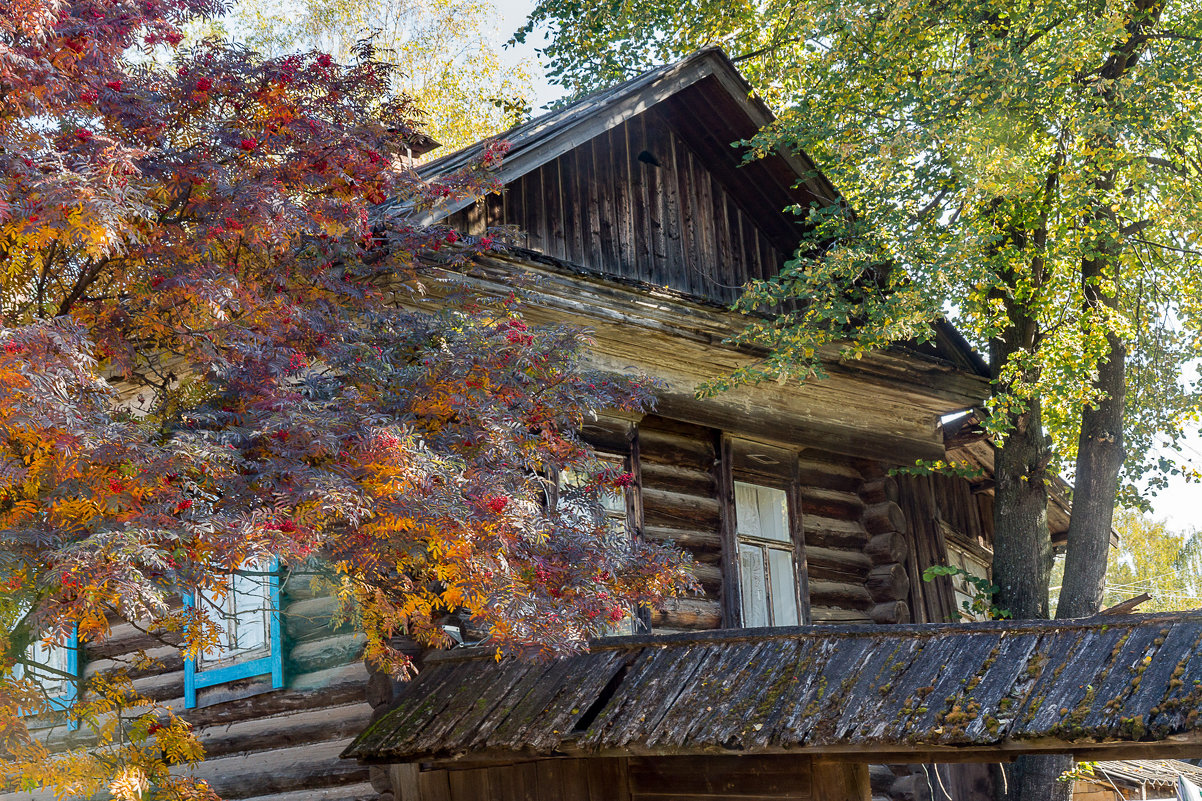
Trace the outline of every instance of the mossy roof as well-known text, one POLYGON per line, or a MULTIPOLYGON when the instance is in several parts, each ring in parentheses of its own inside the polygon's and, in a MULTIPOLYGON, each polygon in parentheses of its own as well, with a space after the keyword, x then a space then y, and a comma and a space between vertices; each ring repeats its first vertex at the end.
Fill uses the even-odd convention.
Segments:
POLYGON ((1202 616, 1202 612, 1099 617, 1084 620, 888 626, 814 626, 607 639, 594 642, 590 652, 552 661, 496 660, 491 651, 463 650, 437 655, 401 694, 395 708, 358 737, 343 755, 371 762, 407 762, 463 759, 490 760, 561 754, 583 755, 813 752, 864 754, 868 762, 889 754, 995 759, 1026 752, 1057 751, 1114 758, 1173 755, 1171 747, 1202 748, 1202 616))

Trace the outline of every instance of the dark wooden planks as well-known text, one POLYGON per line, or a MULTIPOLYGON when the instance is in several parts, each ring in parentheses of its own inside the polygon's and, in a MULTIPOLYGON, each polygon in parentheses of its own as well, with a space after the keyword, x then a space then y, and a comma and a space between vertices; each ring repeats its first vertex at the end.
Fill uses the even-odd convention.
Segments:
POLYGON ((630 760, 629 771, 631 794, 636 799, 688 798, 693 799, 720 798, 725 799, 754 798, 811 799, 811 764, 808 758, 796 756, 750 756, 728 759, 705 757, 678 756, 674 757, 636 758, 630 760))
POLYGON ((782 252, 791 251, 799 230, 746 171, 739 168, 735 149, 686 135, 686 129, 699 123, 682 108, 671 112, 653 108, 582 143, 572 150, 507 183, 504 199, 493 195, 453 215, 447 222, 478 234, 486 225, 509 224, 521 230, 520 244, 597 273, 673 289, 695 297, 726 304, 734 302, 747 280, 772 276, 780 266, 782 252))

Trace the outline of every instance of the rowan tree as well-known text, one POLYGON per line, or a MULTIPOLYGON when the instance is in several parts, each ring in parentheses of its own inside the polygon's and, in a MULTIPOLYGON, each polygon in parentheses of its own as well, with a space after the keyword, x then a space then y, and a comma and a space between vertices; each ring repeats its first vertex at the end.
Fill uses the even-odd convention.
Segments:
POLYGON ((654 388, 644 380, 593 373, 580 360, 587 342, 579 331, 524 323, 521 292, 479 298, 456 279, 477 252, 505 247, 496 233, 477 237, 409 224, 408 213, 462 194, 485 192, 504 145, 492 146, 476 165, 431 184, 417 180, 403 159, 416 111, 407 97, 391 93, 394 69, 363 44, 345 64, 320 51, 270 58, 218 39, 184 47, 180 27, 220 11, 211 0, 31 0, 3 5, 0 21, 0 617, 0 783, 85 798, 106 790, 118 799, 209 797, 209 789, 167 769, 202 757, 188 727, 169 709, 139 696, 119 670, 91 679, 72 708, 57 712, 38 684, 34 643, 63 644, 75 629, 84 645, 101 641, 121 620, 180 637, 191 656, 217 640, 218 625, 202 607, 176 604, 181 592, 222 593, 232 571, 249 562, 277 558, 285 571, 319 563, 367 635, 367 659, 398 673, 409 667, 394 637, 445 645, 439 618, 451 611, 470 617, 499 651, 552 653, 577 649, 635 608, 691 586, 688 567, 678 551, 612 537, 601 509, 601 493, 619 491, 631 477, 597 459, 576 432, 597 409, 646 409, 654 388), (77 721, 82 729, 68 738, 31 736, 28 711, 77 721), (563 469, 578 477, 569 503, 548 504, 546 490, 563 469))

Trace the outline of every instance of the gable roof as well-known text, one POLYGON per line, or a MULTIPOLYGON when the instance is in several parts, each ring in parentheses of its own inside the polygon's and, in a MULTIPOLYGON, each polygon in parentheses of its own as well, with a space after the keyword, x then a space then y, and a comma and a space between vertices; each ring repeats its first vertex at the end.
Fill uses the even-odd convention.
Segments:
POLYGON ((396 707, 362 734, 343 755, 367 761, 499 760, 560 754, 599 755, 810 753, 872 754, 872 761, 940 761, 954 755, 995 761, 1005 753, 1062 752, 1115 758, 1172 755, 1174 747, 1200 748, 1202 735, 1202 613, 1102 617, 1082 620, 840 627, 822 626, 725 631, 597 641, 589 653, 551 662, 498 661, 479 650, 442 654, 403 692, 396 707))
MULTIPOLYGON (((593 92, 561 108, 535 118, 503 133, 422 165, 417 172, 425 178, 456 171, 479 159, 491 141, 505 140, 511 147, 494 176, 504 185, 570 151, 586 141, 614 128, 705 79, 712 76, 756 130, 776 119, 770 109, 754 93, 751 87, 719 47, 707 47, 677 62, 652 69, 613 87, 593 92)), ((803 181, 806 191, 828 203, 841 200, 840 194, 805 155, 780 149, 774 155, 790 168, 793 179, 803 181)), ((459 198, 416 217, 416 224, 433 224, 472 204, 474 198, 459 198)))

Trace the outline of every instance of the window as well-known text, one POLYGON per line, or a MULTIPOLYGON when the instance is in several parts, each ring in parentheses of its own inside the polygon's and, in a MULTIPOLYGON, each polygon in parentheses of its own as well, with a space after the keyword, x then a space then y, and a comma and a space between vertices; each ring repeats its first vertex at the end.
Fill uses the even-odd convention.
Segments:
MULTIPOLYGON (((631 538, 628 513, 626 493, 607 491, 602 493, 599 499, 611 539, 620 542, 628 542, 631 538)), ((582 478, 569 470, 559 472, 558 482, 559 496, 557 503, 572 503, 564 497, 563 490, 569 490, 581 487, 583 483, 582 478)), ((606 636, 623 636, 635 634, 637 616, 632 609, 628 614, 605 632, 606 636)), ((616 458, 604 458, 616 468, 620 468, 623 463, 616 458)))
MULTIPOLYGON (((948 562, 950 566, 957 567, 978 578, 989 580, 991 576, 990 564, 987 560, 966 548, 958 546, 949 539, 947 543, 948 562)), ((976 620, 980 621, 988 619, 984 612, 970 612, 978 590, 969 583, 964 575, 957 574, 950 577, 955 599, 955 620, 976 620)))
POLYGON ((742 625, 748 627, 796 625, 800 623, 798 583, 786 490, 737 481, 734 485, 737 547, 741 595, 742 625))
POLYGON ((39 684, 45 693, 51 708, 65 710, 76 700, 78 688, 79 658, 77 631, 73 633, 64 645, 47 645, 40 639, 31 644, 25 654, 29 664, 17 663, 13 671, 14 678, 26 678, 39 684))
POLYGON ((221 640, 217 647, 203 652, 194 660, 185 660, 185 707, 190 708, 197 706, 197 690, 251 677, 270 675, 272 688, 283 688, 282 630, 280 616, 280 581, 278 563, 272 560, 247 564, 229 576, 224 593, 212 597, 205 593, 187 597, 185 602, 200 604, 207 616, 221 628, 221 640))

